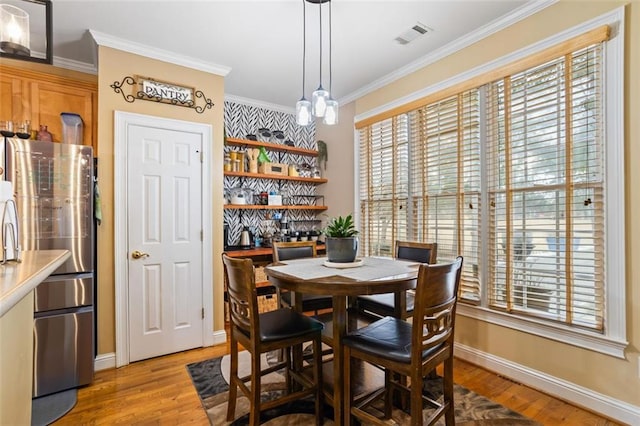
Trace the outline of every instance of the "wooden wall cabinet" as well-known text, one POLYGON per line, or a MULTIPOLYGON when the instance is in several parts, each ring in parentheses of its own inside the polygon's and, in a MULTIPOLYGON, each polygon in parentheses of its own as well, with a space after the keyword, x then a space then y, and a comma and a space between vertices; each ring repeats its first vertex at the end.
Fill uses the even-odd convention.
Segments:
POLYGON ((84 124, 83 144, 94 147, 94 153, 97 152, 97 97, 98 92, 97 83, 73 78, 26 69, 16 68, 0 64, 0 118, 18 122, 30 119, 32 128, 38 130, 40 125, 46 125, 52 134, 55 142, 60 142, 62 138, 62 126, 60 113, 67 112, 78 114, 82 117, 84 124))

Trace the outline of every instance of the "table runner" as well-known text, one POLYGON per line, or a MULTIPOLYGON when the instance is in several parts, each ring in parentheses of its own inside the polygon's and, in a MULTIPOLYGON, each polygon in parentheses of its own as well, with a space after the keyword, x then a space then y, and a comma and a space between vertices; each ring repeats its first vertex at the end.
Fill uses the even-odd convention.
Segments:
POLYGON ((283 265, 266 267, 269 269, 290 275, 304 280, 321 278, 333 276, 338 276, 345 277, 360 281, 368 281, 387 278, 396 275, 411 273, 416 273, 419 263, 378 257, 367 257, 363 258, 363 265, 358 267, 343 269, 324 266, 324 262, 328 259, 325 257, 319 258, 310 258, 282 261, 283 265))

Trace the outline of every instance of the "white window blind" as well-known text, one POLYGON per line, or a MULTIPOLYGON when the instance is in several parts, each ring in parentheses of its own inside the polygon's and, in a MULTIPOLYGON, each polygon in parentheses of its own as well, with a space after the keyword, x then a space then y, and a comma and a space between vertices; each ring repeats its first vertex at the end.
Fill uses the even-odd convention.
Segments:
POLYGON ((461 298, 468 301, 478 302, 480 298, 479 263, 480 232, 480 150, 479 99, 478 90, 474 89, 423 107, 411 113, 411 139, 412 143, 411 174, 412 226, 418 241, 438 242, 438 261, 452 261, 459 253, 464 256, 461 286, 461 298))
POLYGON ((360 214, 361 222, 360 237, 361 251, 364 255, 383 256, 392 256, 395 240, 407 240, 408 162, 408 123, 406 115, 400 115, 368 127, 366 131, 360 132, 360 214))
POLYGON ((619 355, 625 345, 623 303, 612 304, 624 290, 624 274, 609 265, 620 265, 624 237, 622 179, 615 169, 623 170, 622 137, 619 131, 620 89, 612 69, 621 72, 620 34, 609 49, 609 26, 600 26, 484 74, 356 123, 360 136, 360 217, 366 254, 391 256, 394 239, 438 242, 438 262, 450 261, 459 254, 465 256, 460 298, 463 314, 592 348, 595 335, 602 335, 596 350, 619 355))
POLYGON ((604 166, 602 144, 601 46, 598 44, 490 84, 487 118, 489 128, 488 147, 490 216, 489 235, 489 263, 490 305, 495 308, 538 316, 569 324, 603 330, 604 278, 604 166))

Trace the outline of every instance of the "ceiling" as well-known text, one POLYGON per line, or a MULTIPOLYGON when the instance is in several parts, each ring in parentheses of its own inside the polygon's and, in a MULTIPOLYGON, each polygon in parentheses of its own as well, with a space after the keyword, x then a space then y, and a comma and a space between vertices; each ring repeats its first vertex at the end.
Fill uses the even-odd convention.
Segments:
MULTIPOLYGON (((53 46, 54 64, 70 67, 88 64, 94 67, 95 45, 90 32, 145 50, 151 51, 201 69, 230 69, 225 78, 225 94, 293 109, 302 92, 303 0, 164 1, 154 0, 120 1, 108 0, 53 0, 53 46)), ((332 96, 343 103, 349 101, 418 67, 467 45, 550 4, 551 0, 496 0, 397 1, 332 0, 332 96), (393 40, 419 22, 431 30, 405 46, 393 40)), ((307 99, 319 83, 319 46, 318 5, 307 3, 307 66, 305 90, 307 99)), ((324 57, 323 86, 329 89, 328 60, 324 57)), ((151 76, 181 83, 179 76, 151 76)), ((323 7, 323 19, 327 19, 328 5, 323 7)), ((3 0, 17 5, 23 0, 3 0)), ((329 51, 325 43, 324 54, 329 51)))

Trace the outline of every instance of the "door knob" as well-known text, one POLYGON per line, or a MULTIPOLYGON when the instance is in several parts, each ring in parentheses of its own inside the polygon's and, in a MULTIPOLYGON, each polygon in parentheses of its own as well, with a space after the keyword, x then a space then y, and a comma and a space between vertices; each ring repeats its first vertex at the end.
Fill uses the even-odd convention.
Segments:
POLYGON ((139 259, 147 257, 149 257, 149 254, 136 250, 132 252, 131 255, 133 259, 139 259))

